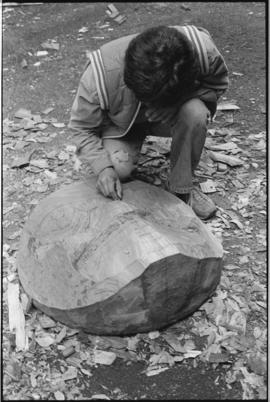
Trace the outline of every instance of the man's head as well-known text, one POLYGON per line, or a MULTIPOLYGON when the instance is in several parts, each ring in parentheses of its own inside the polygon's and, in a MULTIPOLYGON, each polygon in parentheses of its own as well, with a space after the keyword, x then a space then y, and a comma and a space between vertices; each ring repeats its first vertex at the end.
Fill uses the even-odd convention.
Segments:
POLYGON ((149 28, 134 38, 129 45, 125 56, 124 79, 126 84, 135 94, 140 101, 157 106, 169 106, 174 104, 183 96, 195 89, 195 82, 198 76, 199 70, 198 60, 195 52, 190 42, 185 35, 180 32, 176 29, 165 26, 157 26, 159 27, 149 28))

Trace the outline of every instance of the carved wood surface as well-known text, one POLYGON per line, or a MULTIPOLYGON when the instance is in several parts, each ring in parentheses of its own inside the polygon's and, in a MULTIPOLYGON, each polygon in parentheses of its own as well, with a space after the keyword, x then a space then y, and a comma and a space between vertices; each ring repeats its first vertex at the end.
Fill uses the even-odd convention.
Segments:
POLYGON ((143 182, 135 181, 124 184, 124 195, 121 201, 110 200, 97 193, 94 179, 83 183, 76 183, 64 187, 42 200, 29 217, 23 231, 18 257, 18 269, 21 282, 25 290, 34 300, 35 305, 47 314, 68 325, 82 328, 86 331, 99 334, 127 334, 158 329, 178 320, 195 311, 209 296, 214 290, 220 279, 223 250, 218 241, 187 205, 171 194, 159 188, 143 182))

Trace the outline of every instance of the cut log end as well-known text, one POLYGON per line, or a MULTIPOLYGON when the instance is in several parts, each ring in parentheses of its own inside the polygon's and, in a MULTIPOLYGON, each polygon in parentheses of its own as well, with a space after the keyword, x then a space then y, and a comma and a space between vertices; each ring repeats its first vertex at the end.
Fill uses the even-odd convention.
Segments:
POLYGON ((143 275, 130 283, 116 294, 101 302, 88 306, 66 310, 51 308, 34 300, 34 305, 42 311, 57 320, 74 328, 80 328, 89 333, 99 335, 133 335, 139 332, 148 332, 164 328, 188 316, 198 309, 213 293, 220 280, 222 260, 216 258, 199 261, 177 255, 154 263, 145 271, 143 275))
POLYGON ((31 215, 24 229, 18 256, 19 275, 23 286, 37 307, 55 319, 72 327, 81 328, 85 331, 96 334, 118 335, 149 331, 162 328, 192 313, 212 294, 220 279, 222 259, 222 248, 220 244, 193 212, 191 208, 169 193, 146 183, 136 181, 124 184, 124 201, 113 201, 105 198, 96 192, 94 181, 66 186, 44 199, 31 215))

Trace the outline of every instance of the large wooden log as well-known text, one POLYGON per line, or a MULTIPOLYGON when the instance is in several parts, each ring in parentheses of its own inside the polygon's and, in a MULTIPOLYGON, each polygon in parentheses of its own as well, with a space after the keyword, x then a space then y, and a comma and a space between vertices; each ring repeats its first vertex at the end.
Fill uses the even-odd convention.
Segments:
POLYGON ((64 187, 42 200, 32 213, 24 227, 18 254, 18 269, 21 282, 26 292, 33 299, 35 306, 55 319, 72 327, 77 327, 94 334, 126 335, 159 329, 175 322, 194 312, 214 291, 220 279, 223 251, 219 242, 188 206, 173 195, 159 188, 143 182, 135 181, 124 184, 124 195, 122 201, 114 201, 104 197, 96 191, 94 179, 88 182, 72 184, 64 187))

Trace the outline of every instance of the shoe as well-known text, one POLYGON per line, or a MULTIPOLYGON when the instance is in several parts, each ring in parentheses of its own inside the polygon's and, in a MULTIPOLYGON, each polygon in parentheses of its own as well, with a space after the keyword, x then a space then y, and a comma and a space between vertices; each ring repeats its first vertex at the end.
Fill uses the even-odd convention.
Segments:
POLYGON ((198 217, 205 220, 208 219, 214 215, 217 209, 216 205, 214 203, 209 197, 196 187, 193 187, 193 188, 190 193, 189 199, 187 203, 191 207, 198 217))

